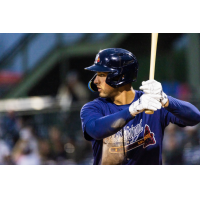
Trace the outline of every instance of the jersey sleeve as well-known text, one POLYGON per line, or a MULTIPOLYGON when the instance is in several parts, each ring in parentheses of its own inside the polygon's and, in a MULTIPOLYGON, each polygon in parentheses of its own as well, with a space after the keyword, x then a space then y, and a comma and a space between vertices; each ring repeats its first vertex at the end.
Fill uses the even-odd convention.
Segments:
POLYGON ((81 110, 81 115, 80 113, 82 123, 82 127, 84 134, 85 139, 90 140, 94 139, 96 140, 100 140, 104 138, 108 137, 114 134, 122 128, 127 123, 132 119, 134 118, 130 113, 128 108, 124 109, 113 114, 107 115, 105 116, 103 113, 103 108, 96 103, 97 104, 92 103, 94 104, 89 103, 84 106, 81 110))
POLYGON ((199 123, 200 121, 200 111, 193 105, 191 103, 180 100, 177 99, 170 96, 168 96, 169 102, 169 106, 164 109, 163 108, 164 122, 163 120, 164 126, 167 126, 170 122, 178 125, 182 127, 187 126, 193 126, 199 123))
POLYGON ((82 124, 82 128, 84 135, 85 139, 90 141, 90 140, 94 139, 89 135, 87 134, 86 130, 86 126, 87 122, 95 120, 99 118, 103 117, 103 114, 100 108, 101 107, 99 107, 91 102, 86 104, 82 107, 80 114, 80 116, 82 124))

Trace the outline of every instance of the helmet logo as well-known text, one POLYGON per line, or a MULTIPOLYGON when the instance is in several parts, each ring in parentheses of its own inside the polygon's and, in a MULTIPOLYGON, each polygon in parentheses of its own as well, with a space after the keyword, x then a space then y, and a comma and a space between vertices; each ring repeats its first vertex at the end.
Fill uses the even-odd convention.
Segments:
POLYGON ((94 64, 95 62, 95 64, 101 61, 100 60, 99 54, 97 54, 95 60, 94 64))

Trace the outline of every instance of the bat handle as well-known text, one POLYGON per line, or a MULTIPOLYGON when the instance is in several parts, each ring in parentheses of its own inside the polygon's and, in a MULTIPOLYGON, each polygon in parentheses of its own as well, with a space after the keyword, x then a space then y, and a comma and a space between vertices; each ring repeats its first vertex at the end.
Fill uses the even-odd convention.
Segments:
POLYGON ((154 114, 154 111, 150 110, 145 110, 145 114, 154 114))

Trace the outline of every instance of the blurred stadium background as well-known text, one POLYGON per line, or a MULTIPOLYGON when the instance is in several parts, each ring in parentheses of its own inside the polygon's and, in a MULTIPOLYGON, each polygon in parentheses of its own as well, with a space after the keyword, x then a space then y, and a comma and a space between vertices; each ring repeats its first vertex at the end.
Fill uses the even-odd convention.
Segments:
MULTIPOLYGON (((92 64, 98 51, 105 48, 116 47, 127 49, 135 54, 139 62, 139 73, 137 82, 133 84, 134 89, 138 89, 142 81, 148 79, 149 73, 151 42, 151 33, 136 34, 124 33, 96 33, 92 34, 86 33, 37 33, 32 34, 18 33, 0 33, 0 164, 5 165, 11 164, 22 165, 35 164, 58 165, 87 165, 92 164, 92 153, 91 144, 84 139, 81 128, 80 113, 81 107, 87 102, 96 98, 98 94, 91 93, 87 88, 87 84, 94 73, 84 70, 84 68, 92 64)), ((155 79, 161 82, 165 93, 179 99, 191 102, 200 110, 200 34, 172 33, 160 33, 158 39, 155 79)), ((163 164, 178 164, 183 165, 200 164, 200 135, 199 126, 180 128, 178 126, 170 124, 166 130, 163 145, 163 164)))

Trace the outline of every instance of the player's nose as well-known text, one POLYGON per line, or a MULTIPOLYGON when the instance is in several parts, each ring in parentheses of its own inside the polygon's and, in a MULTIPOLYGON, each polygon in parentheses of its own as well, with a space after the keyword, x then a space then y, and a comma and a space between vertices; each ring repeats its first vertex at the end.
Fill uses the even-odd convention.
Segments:
POLYGON ((99 79, 98 74, 94 80, 94 84, 99 84, 100 82, 99 83, 99 79))

